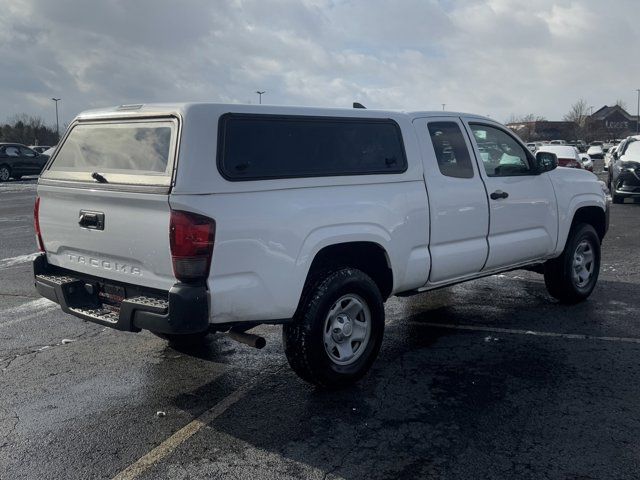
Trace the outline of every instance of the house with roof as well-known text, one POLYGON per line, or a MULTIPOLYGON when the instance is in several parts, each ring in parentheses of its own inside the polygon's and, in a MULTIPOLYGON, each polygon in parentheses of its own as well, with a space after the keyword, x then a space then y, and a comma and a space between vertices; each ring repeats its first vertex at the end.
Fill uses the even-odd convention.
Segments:
POLYGON ((587 121, 594 133, 604 139, 615 139, 624 138, 637 132, 638 125, 638 121, 637 117, 630 114, 623 108, 619 105, 609 106, 605 105, 587 118, 587 121))

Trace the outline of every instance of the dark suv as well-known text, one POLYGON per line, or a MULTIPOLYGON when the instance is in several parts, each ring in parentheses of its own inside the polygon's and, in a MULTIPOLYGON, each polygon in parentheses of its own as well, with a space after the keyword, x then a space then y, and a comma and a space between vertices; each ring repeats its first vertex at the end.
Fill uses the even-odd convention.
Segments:
POLYGON ((640 136, 632 136, 622 141, 613 156, 612 163, 609 168, 609 185, 614 203, 622 203, 625 198, 632 198, 636 199, 640 198, 640 136))
POLYGON ((38 153, 24 145, 9 143, 0 143, 0 182, 4 182, 12 178, 18 180, 25 175, 37 175, 41 172, 49 157, 38 153))

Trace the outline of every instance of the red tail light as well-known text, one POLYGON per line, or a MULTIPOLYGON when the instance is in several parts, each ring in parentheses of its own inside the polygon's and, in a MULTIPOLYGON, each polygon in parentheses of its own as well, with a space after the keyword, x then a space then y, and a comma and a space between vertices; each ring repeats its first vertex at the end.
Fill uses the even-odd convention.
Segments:
POLYGON ((206 279, 209 273, 213 251, 215 232, 215 221, 207 217, 189 212, 172 210, 170 220, 170 244, 174 274, 177 279, 184 282, 192 282, 206 279))
POLYGON ((36 236, 37 245, 40 252, 44 252, 45 250, 40 228, 39 217, 40 201, 40 197, 36 197, 34 208, 34 228, 36 236))

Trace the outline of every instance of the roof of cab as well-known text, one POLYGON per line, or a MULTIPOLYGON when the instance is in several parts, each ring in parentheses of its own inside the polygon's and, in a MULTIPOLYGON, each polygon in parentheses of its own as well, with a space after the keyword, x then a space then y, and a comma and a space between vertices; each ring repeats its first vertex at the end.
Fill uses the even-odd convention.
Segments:
POLYGON ((232 113, 257 112, 296 115, 341 116, 371 118, 380 116, 393 117, 405 116, 411 119, 425 117, 460 117, 460 116, 494 122, 495 121, 487 117, 479 115, 459 112, 439 111, 416 111, 349 108, 270 105, 203 103, 152 103, 148 104, 130 104, 83 111, 75 119, 82 120, 102 119, 118 117, 128 117, 172 115, 184 116, 188 114, 189 110, 196 108, 201 110, 209 108, 216 113, 223 111, 232 113))

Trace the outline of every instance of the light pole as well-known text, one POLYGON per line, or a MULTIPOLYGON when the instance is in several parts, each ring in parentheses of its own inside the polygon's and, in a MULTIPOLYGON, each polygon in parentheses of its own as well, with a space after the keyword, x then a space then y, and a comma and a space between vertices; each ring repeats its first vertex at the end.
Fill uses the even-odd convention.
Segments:
POLYGON ((440 105, 442 105, 442 109, 444 112, 446 104, 444 103, 440 105))
POLYGON ((261 104, 261 99, 263 94, 267 92, 265 91, 256 91, 256 92, 259 96, 259 104, 261 104))
POLYGON ((51 99, 55 102, 56 118, 56 127, 57 139, 59 143, 60 138, 59 131, 59 126, 58 107, 58 101, 62 100, 60 99, 62 98, 53 98, 51 99))
POLYGON ((636 134, 640 134, 640 89, 637 89, 637 109, 636 128, 636 134))

